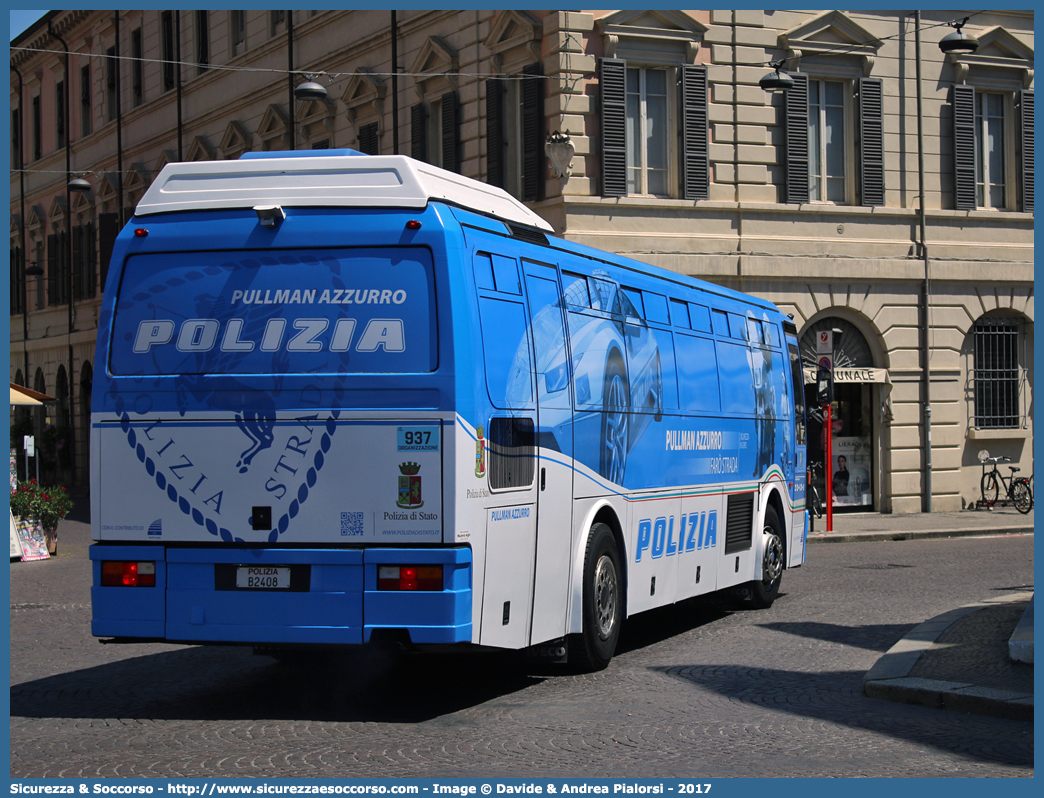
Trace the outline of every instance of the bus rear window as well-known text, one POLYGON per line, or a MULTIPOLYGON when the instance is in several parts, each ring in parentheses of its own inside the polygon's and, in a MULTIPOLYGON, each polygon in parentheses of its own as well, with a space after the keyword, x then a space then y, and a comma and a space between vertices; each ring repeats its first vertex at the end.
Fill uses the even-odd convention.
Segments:
POLYGON ((433 270, 430 252, 422 247, 302 251, 160 253, 130 256, 123 269, 112 332, 110 366, 112 375, 355 373, 411 373, 435 371, 437 356, 433 270))

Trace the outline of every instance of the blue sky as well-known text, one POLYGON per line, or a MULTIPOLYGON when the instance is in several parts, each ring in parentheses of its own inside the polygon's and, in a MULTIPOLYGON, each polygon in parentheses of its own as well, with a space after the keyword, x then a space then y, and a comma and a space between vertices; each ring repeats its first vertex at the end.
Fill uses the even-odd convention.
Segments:
POLYGON ((10 10, 10 37, 13 39, 36 21, 47 13, 47 9, 38 9, 36 10, 10 10))

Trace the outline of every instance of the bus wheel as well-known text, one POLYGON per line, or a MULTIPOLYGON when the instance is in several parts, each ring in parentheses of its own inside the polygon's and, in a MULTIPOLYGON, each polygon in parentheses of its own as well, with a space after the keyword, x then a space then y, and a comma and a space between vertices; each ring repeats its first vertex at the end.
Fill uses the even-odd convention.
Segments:
POLYGON ((609 663, 617 646, 622 618, 622 586, 618 552, 612 531, 605 523, 596 523, 591 530, 584 561, 582 612, 583 632, 569 637, 569 662, 571 667, 582 672, 591 672, 604 669, 609 663))
POLYGON ((784 548, 782 540, 782 529, 774 507, 769 506, 766 510, 762 541, 762 555, 761 578, 755 580, 748 585, 750 593, 749 604, 755 608, 762 609, 770 607, 778 595, 782 577, 784 554, 784 548))
POLYGON ((602 435, 600 474, 614 484, 622 484, 625 470, 628 447, 628 410, 629 406, 627 380, 623 367, 615 358, 607 363, 603 396, 602 435))

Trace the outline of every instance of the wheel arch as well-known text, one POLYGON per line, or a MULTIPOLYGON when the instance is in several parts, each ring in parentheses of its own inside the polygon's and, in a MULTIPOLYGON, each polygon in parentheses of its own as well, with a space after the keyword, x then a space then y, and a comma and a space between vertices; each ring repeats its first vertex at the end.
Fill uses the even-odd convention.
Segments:
POLYGON ((627 619, 627 591, 628 577, 626 540, 618 511, 608 500, 602 499, 593 505, 583 517, 577 527, 576 545, 573 552, 573 560, 570 577, 570 606, 567 622, 567 633, 579 633, 582 629, 582 605, 584 560, 592 528, 597 523, 605 523, 612 532, 619 557, 621 588, 621 619, 627 619))
POLYGON ((763 494, 763 509, 760 516, 759 530, 764 528, 765 518, 769 507, 774 509, 778 520, 781 526, 781 540, 784 552, 783 566, 786 570, 789 553, 789 537, 788 533, 789 525, 789 517, 786 511, 781 488, 776 483, 769 483, 763 494))

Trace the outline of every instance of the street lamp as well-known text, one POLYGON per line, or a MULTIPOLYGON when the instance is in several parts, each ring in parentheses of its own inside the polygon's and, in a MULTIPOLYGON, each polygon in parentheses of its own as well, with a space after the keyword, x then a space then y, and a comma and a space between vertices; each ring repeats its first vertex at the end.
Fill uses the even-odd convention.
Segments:
POLYGON ((313 76, 307 76, 308 80, 304 83, 297 85, 294 90, 294 96, 299 100, 317 101, 325 99, 328 93, 325 87, 313 80, 313 76))
POLYGON ((967 22, 969 18, 967 17, 962 20, 946 23, 951 27, 955 28, 955 32, 947 35, 939 43, 939 48, 944 53, 972 53, 976 51, 978 47, 978 40, 969 34, 964 34, 961 29, 967 22))

